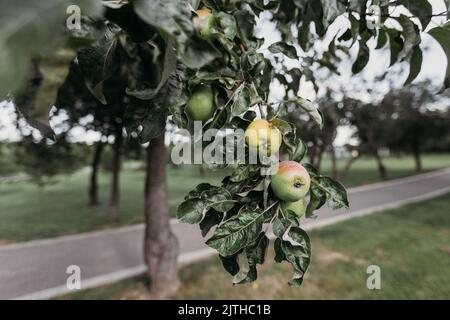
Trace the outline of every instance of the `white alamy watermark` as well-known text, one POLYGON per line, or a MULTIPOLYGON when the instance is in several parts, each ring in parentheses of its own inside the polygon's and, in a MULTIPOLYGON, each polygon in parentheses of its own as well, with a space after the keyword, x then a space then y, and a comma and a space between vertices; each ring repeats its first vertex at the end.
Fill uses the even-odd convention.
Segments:
POLYGON ((80 290, 81 288, 81 268, 77 265, 69 265, 66 270, 66 274, 70 275, 69 276, 66 281, 66 287, 70 290, 80 290))
POLYGON ((81 30, 81 8, 77 5, 71 5, 67 7, 66 12, 68 16, 66 20, 66 26, 68 30, 81 30))
POLYGON ((366 285, 369 290, 381 290, 381 268, 377 265, 371 265, 367 267, 366 272, 369 275, 366 281, 366 285))
POLYGON ((261 164, 267 168, 261 174, 266 175, 275 174, 278 168, 279 158, 278 148, 280 143, 281 135, 278 130, 268 129, 263 128, 242 130, 238 129, 233 130, 229 129, 224 130, 210 129, 203 131, 203 126, 201 121, 195 121, 193 134, 185 129, 181 129, 175 132, 180 141, 173 146, 171 153, 171 160, 175 165, 188 164, 224 165, 255 164, 261 164))

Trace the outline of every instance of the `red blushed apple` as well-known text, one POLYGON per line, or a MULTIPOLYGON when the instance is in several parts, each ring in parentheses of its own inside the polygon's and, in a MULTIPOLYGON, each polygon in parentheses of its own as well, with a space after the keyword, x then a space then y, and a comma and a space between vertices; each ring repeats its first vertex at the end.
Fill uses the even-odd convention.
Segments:
POLYGON ((311 181, 309 174, 303 166, 297 162, 293 161, 284 161, 279 164, 278 172, 272 176, 271 183, 271 188, 278 199, 288 202, 295 202, 305 197, 309 190, 311 181))

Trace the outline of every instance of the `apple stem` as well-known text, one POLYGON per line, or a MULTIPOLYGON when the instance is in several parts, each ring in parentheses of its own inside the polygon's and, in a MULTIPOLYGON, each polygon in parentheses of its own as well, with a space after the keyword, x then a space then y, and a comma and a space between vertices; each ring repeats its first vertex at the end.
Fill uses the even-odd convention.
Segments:
POLYGON ((258 106, 260 113, 262 119, 266 119, 266 115, 262 107, 262 104, 260 103, 259 102, 258 106))

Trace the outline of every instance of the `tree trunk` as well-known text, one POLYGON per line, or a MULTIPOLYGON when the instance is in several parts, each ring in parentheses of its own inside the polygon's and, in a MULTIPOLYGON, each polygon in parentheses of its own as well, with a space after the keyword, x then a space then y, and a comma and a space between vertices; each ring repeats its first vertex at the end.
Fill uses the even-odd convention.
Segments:
POLYGON ((320 171, 323 155, 324 152, 323 147, 321 147, 318 152, 316 160, 316 164, 314 165, 317 170, 320 171))
POLYGON ((330 151, 331 163, 331 173, 333 178, 336 179, 337 179, 338 175, 337 162, 335 149, 333 145, 331 143, 330 147, 330 151))
POLYGON ((415 161, 415 168, 416 172, 421 172, 423 168, 422 165, 422 163, 420 151, 419 147, 415 146, 414 145, 413 152, 413 153, 415 161))
POLYGON ((384 180, 385 179, 387 178, 387 170, 382 161, 382 159, 377 149, 376 148, 373 152, 373 154, 377 162, 378 169, 380 178, 384 180))
POLYGON ((346 164, 343 170, 338 176, 340 180, 344 179, 347 175, 350 170, 350 169, 352 165, 360 156, 360 154, 359 153, 356 157, 352 157, 346 164))
POLYGON ((206 170, 205 165, 201 164, 199 167, 200 174, 203 178, 206 174, 206 170))
POLYGON ((121 161, 122 145, 123 141, 122 130, 122 126, 119 126, 116 132, 115 140, 113 149, 114 155, 113 153, 112 173, 111 190, 109 207, 109 211, 108 213, 110 222, 116 222, 118 219, 118 214, 120 203, 120 179, 121 161))
POLYGON ((309 150, 309 161, 312 166, 314 166, 315 165, 316 151, 317 148, 316 145, 313 145, 309 150))
POLYGON ((148 269, 148 274, 150 278, 150 289, 154 297, 159 299, 168 297, 176 292, 180 284, 177 270, 178 242, 171 230, 168 208, 168 197, 166 187, 166 180, 165 169, 166 159, 165 154, 164 133, 150 142, 147 151, 147 164, 145 188, 145 220, 144 259, 148 269))
POLYGON ((88 198, 88 205, 92 207, 97 205, 99 204, 98 195, 98 170, 104 145, 101 141, 99 141, 96 146, 94 157, 92 163, 90 181, 89 191, 88 198))

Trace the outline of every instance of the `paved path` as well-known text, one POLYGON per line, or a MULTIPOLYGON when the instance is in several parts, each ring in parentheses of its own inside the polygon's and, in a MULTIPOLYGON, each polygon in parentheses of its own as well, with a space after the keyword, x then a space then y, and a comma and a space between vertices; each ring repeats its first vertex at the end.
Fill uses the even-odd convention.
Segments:
MULTIPOLYGON (((145 269, 142 263, 142 251, 143 225, 137 225, 118 229, 83 234, 52 239, 0 246, 0 299, 18 298, 23 299, 44 299, 67 293, 66 282, 67 277, 66 270, 69 265, 77 265, 81 267, 82 287, 86 288, 112 282, 142 273, 145 269)), ((305 222, 304 227, 310 229, 334 223, 336 222, 417 201, 425 200, 450 191, 450 168, 409 178, 407 178, 349 189, 351 209, 332 212, 327 209, 320 210, 318 219, 305 222)), ((173 221, 172 226, 180 241, 181 250, 180 263, 188 263, 215 254, 212 250, 206 247, 197 226, 182 224, 173 221)))

